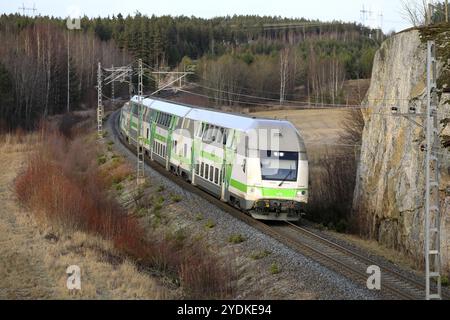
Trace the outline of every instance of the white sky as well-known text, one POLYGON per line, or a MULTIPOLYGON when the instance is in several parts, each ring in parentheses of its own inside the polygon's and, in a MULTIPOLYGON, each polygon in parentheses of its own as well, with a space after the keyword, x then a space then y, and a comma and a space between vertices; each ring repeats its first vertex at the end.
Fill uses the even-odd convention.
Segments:
MULTIPOLYGON (((383 31, 388 32, 392 30, 399 31, 411 25, 402 17, 402 0, 273 0, 269 1, 261 0, 223 0, 219 1, 207 0, 116 0, 62 0, 58 1, 50 0, 1 0, 0 13, 18 13, 23 4, 29 8, 36 6, 38 14, 62 17, 66 17, 75 10, 90 17, 97 16, 104 16, 121 13, 125 15, 139 11, 143 14, 152 15, 178 15, 195 16, 207 18, 219 16, 238 14, 273 15, 291 18, 299 18, 318 19, 326 21, 333 20, 339 20, 353 22, 362 22, 362 15, 360 11, 364 8, 373 14, 367 19, 365 24, 372 27, 377 27, 381 26, 380 14, 383 14, 383 31)), ((29 15, 33 13, 28 10, 29 15)))

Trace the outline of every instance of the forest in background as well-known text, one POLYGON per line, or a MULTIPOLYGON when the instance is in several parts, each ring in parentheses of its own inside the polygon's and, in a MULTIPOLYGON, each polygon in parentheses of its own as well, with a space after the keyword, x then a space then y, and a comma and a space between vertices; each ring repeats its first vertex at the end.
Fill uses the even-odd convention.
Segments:
POLYGON ((0 15, 0 128, 12 129, 18 126, 29 129, 34 127, 42 117, 67 111, 67 76, 69 67, 70 81, 70 109, 92 107, 97 104, 95 86, 98 60, 106 67, 125 65, 138 58, 155 69, 172 70, 195 70, 195 75, 189 79, 198 86, 197 90, 210 98, 212 104, 229 105, 250 103, 240 95, 256 96, 267 99, 298 100, 327 103, 342 103, 342 86, 346 80, 369 78, 374 54, 384 36, 379 30, 373 30, 354 24, 338 22, 326 23, 302 19, 288 19, 277 17, 239 16, 205 19, 192 17, 148 16, 137 13, 133 16, 116 16, 104 18, 81 18, 81 30, 67 30, 65 19, 49 17, 29 17, 18 15, 0 15))

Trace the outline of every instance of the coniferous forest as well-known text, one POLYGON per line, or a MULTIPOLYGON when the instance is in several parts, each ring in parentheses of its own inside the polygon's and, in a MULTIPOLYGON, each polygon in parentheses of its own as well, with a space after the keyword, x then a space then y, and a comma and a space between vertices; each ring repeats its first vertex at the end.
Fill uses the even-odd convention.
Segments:
POLYGON ((96 96, 97 62, 101 61, 104 66, 115 66, 126 65, 138 58, 155 69, 172 70, 195 70, 195 74, 189 80, 198 84, 198 89, 211 99, 211 103, 225 105, 242 104, 237 95, 257 96, 269 101, 279 99, 281 94, 284 101, 303 100, 326 103, 342 103, 342 88, 346 80, 370 78, 374 54, 384 36, 379 30, 372 30, 357 24, 338 22, 327 23, 302 19, 287 19, 279 17, 237 16, 206 19, 193 17, 151 16, 138 13, 132 16, 117 16, 102 18, 81 18, 81 30, 67 30, 65 19, 50 17, 29 17, 18 15, 0 15, 0 118, 0 128, 11 129, 19 126, 28 129, 33 128, 42 117, 67 111, 67 74, 70 79, 70 111, 81 108, 96 107, 96 96), (284 91, 280 92, 280 82, 283 82, 284 91))

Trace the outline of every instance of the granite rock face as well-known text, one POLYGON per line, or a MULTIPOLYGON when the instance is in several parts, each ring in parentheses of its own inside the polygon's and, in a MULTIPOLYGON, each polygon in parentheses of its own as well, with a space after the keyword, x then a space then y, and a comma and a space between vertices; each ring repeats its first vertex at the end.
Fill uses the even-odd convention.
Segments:
MULTIPOLYGON (((416 106, 418 114, 426 112, 426 44, 422 43, 417 29, 395 35, 383 43, 375 57, 371 85, 363 104, 369 108, 364 113, 365 125, 353 207, 353 216, 359 224, 361 234, 368 238, 374 239, 387 246, 398 250, 413 258, 419 266, 423 264, 424 231, 425 153, 421 151, 421 145, 425 145, 425 135, 422 128, 404 117, 392 115, 391 108, 396 105, 401 113, 408 113, 410 105, 416 106)), ((442 121, 440 129, 442 144, 438 152, 441 165, 441 183, 440 188, 443 264, 449 269, 450 221, 450 198, 445 190, 450 186, 450 148, 445 146, 446 136, 450 136, 450 124, 444 120, 450 117, 450 93, 443 93, 439 101, 439 116, 442 121)), ((412 117, 415 122, 423 124, 422 118, 412 117)), ((440 62, 438 75, 445 65, 440 62)))

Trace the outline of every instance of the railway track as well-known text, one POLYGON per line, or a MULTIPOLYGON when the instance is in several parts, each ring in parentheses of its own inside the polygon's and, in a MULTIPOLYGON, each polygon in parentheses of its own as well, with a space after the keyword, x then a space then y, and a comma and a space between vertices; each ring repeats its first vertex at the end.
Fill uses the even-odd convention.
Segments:
MULTIPOLYGON (((349 249, 331 241, 312 231, 286 221, 284 226, 278 227, 280 232, 286 232, 288 237, 294 237, 296 242, 301 242, 310 246, 321 253, 324 259, 334 260, 343 267, 349 269, 355 274, 359 274, 364 282, 368 276, 365 272, 369 266, 375 265, 381 268, 381 282, 382 290, 387 289, 388 296, 395 299, 398 298, 419 300, 424 298, 425 287, 424 280, 422 282, 404 275, 396 270, 391 265, 383 264, 368 257, 355 252, 349 249)), ((443 289, 442 294, 443 298, 447 300, 450 299, 450 295, 446 289, 443 289)))
MULTIPOLYGON (((425 288, 423 283, 402 274, 387 265, 381 265, 369 258, 354 252, 311 231, 288 222, 280 225, 270 225, 254 219, 237 209, 232 207, 206 192, 201 190, 179 177, 175 176, 157 164, 146 158, 146 164, 161 175, 172 181, 188 191, 197 195, 236 218, 277 240, 297 252, 331 270, 348 278, 365 287, 369 275, 365 272, 370 265, 378 265, 381 270, 381 293, 385 299, 410 300, 420 300, 424 299, 425 288)), ((114 137, 118 140, 135 155, 137 147, 129 145, 118 131, 118 111, 111 115, 109 120, 114 137)), ((450 299, 449 293, 443 290, 443 299, 450 299)))

